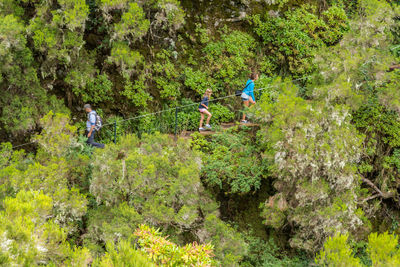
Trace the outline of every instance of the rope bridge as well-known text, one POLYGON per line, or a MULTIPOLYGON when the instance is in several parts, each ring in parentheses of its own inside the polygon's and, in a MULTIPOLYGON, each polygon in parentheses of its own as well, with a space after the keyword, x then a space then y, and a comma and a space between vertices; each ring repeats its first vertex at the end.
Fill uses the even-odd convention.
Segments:
MULTIPOLYGON (((186 105, 179 106, 172 108, 170 108, 159 111, 128 118, 121 120, 103 124, 102 128, 106 127, 113 126, 113 142, 116 143, 117 139, 117 135, 118 123, 137 120, 139 119, 161 114, 166 113, 175 112, 174 131, 174 136, 177 137, 178 131, 178 117, 179 111, 189 107, 199 105, 200 101, 195 103, 193 103, 186 105)), ((210 99, 209 102, 215 102, 230 98, 234 98, 239 97, 235 94, 229 95, 221 97, 210 99)), ((271 85, 266 87, 255 89, 254 92, 261 92, 267 89, 269 89, 279 86, 277 85, 271 85)), ((24 147, 30 145, 35 144, 35 142, 30 142, 14 146, 13 145, 13 149, 24 147)), ((310 75, 301 78, 295 79, 291 81, 293 83, 297 81, 305 80, 315 75, 310 75)))

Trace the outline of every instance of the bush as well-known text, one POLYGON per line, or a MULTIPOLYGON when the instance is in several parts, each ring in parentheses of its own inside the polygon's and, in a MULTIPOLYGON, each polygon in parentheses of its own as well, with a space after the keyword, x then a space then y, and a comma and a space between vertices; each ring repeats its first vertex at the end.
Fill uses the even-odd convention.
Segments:
POLYGON ((213 247, 211 244, 203 245, 199 245, 196 243, 188 244, 183 247, 180 247, 175 244, 168 241, 162 237, 159 231, 144 225, 140 225, 133 235, 138 237, 138 246, 156 263, 160 265, 173 266, 211 266, 215 264, 212 259, 213 251, 213 247))
POLYGON ((278 247, 275 243, 273 237, 266 241, 254 236, 250 234, 244 236, 246 241, 249 245, 249 250, 243 261, 241 262, 241 266, 247 267, 275 267, 277 266, 282 267, 287 266, 300 267, 304 267, 309 266, 309 262, 307 259, 303 259, 299 257, 295 257, 291 258, 278 247))
MULTIPOLYGON (((260 189, 262 179, 267 177, 268 173, 268 164, 262 160, 257 145, 252 138, 251 133, 244 131, 237 132, 234 130, 229 130, 215 135, 205 147, 200 149, 204 151, 203 159, 204 163, 201 173, 206 184, 211 187, 216 187, 223 192, 228 193, 248 193, 260 189)), ((204 136, 196 136, 194 142, 201 142, 196 139, 205 139, 204 136)))
MULTIPOLYGON (((352 247, 348 243, 348 235, 338 235, 328 238, 323 248, 315 258, 316 263, 322 266, 368 266, 370 265, 363 264, 353 251, 352 247)), ((382 234, 375 233, 371 233, 368 238, 367 250, 367 254, 373 266, 398 266, 400 263, 400 251, 399 247, 398 236, 386 232, 382 234)))
POLYGON ((262 17, 258 15, 253 16, 251 20, 255 27, 254 30, 257 35, 261 37, 264 44, 267 50, 266 54, 269 55, 265 59, 269 67, 273 69, 280 68, 287 71, 295 76, 301 76, 315 70, 316 66, 313 62, 316 50, 322 47, 326 44, 333 44, 337 43, 348 29, 347 24, 347 17, 344 10, 338 6, 334 6, 323 12, 322 19, 318 17, 315 6, 308 4, 304 4, 299 8, 286 11, 283 16, 274 17, 271 13, 267 13, 262 17))
POLYGON ((29 192, 25 191, 20 191, 15 198, 8 197, 4 201, 4 210, 0 211, 0 241, 2 245, 0 248, 0 264, 5 265, 13 265, 34 266, 46 264, 50 265, 62 265, 65 263, 73 263, 77 266, 82 266, 87 265, 90 255, 86 249, 72 248, 66 240, 67 236, 67 232, 56 223, 53 217, 53 202, 52 198, 40 192, 34 191, 29 192))
POLYGON ((113 242, 108 242, 106 246, 106 252, 104 256, 98 258, 93 262, 92 267, 113 267, 124 266, 147 267, 155 267, 156 265, 151 262, 151 257, 148 257, 138 250, 134 248, 130 242, 126 240, 120 240, 116 246, 113 242))
MULTIPOLYGON (((36 155, 28 160, 24 160, 20 157, 18 161, 11 162, 4 166, 0 166, 0 174, 9 192, 17 193, 21 190, 29 190, 40 191, 52 198, 54 221, 67 230, 68 235, 77 231, 78 223, 86 212, 86 208, 87 201, 74 182, 81 183, 72 178, 74 172, 85 172, 82 168, 82 163, 80 160, 74 161, 69 161, 70 152, 73 147, 78 145, 75 134, 76 128, 70 124, 70 120, 67 114, 54 114, 51 112, 41 119, 41 123, 43 128, 42 133, 35 136, 35 140, 40 144, 36 155), (73 163, 81 163, 74 166, 73 163)), ((84 158, 81 158, 83 165, 87 164, 84 158)), ((15 153, 15 160, 21 153, 15 153)))

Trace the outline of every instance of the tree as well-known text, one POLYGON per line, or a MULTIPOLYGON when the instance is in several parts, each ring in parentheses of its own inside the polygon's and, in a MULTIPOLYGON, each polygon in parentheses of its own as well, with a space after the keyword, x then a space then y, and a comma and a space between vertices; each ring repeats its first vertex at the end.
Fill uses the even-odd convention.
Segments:
POLYGON ((4 210, 0 211, 0 238, 2 246, 0 248, 0 263, 3 265, 27 265, 34 266, 44 264, 54 264, 58 265, 69 262, 73 266, 82 266, 87 265, 90 260, 90 255, 87 249, 75 248, 71 248, 69 244, 66 240, 67 236, 67 231, 59 226, 53 216, 53 202, 52 198, 38 191, 20 191, 15 198, 9 197, 4 200, 4 210))
POLYGON ((266 149, 265 154, 273 164, 273 174, 276 179, 274 183, 277 193, 265 202, 262 216, 266 219, 265 223, 279 229, 289 223, 295 231, 290 241, 291 246, 311 251, 320 247, 326 238, 336 232, 346 233, 355 231, 364 224, 363 219, 363 213, 356 205, 359 193, 360 178, 357 173, 356 164, 360 158, 363 138, 351 123, 348 109, 344 106, 315 102, 310 103, 296 96, 297 88, 289 82, 285 82, 281 88, 282 92, 273 103, 266 93, 263 97, 260 106, 259 114, 270 125, 262 129, 266 149))
POLYGON ((228 225, 218 218, 217 205, 204 188, 199 177, 201 162, 198 154, 191 150, 187 141, 180 139, 176 143, 168 136, 159 134, 143 136, 140 141, 135 135, 128 135, 120 140, 117 145, 108 145, 103 151, 96 151, 93 157, 93 171, 90 189, 99 207, 91 212, 86 241, 88 245, 94 247, 98 244, 103 244, 110 240, 129 237, 128 233, 134 231, 138 225, 143 223, 158 227, 165 232, 173 234, 175 240, 181 242, 185 235, 201 243, 212 242, 215 247, 216 259, 224 263, 234 264, 239 261, 246 250, 246 246, 241 237, 228 225))

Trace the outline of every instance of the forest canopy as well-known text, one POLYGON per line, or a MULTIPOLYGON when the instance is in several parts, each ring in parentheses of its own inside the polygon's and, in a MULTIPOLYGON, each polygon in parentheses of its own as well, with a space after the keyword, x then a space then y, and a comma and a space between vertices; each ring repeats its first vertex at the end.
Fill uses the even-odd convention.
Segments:
POLYGON ((272 0, 200 1, 178 0, 17 0, 0 0, 0 265, 9 266, 388 266, 400 265, 399 237, 400 231, 400 118, 400 10, 400 2, 395 0, 326 0, 320 1, 272 0), (84 134, 87 118, 83 105, 89 103, 105 123, 95 138, 106 146, 99 150, 89 145, 84 134), (199 117, 198 104, 208 88, 213 89, 209 108, 213 130, 207 134, 197 132, 199 117), (243 89, 251 73, 261 76, 255 83, 256 105, 245 109, 235 91, 243 89), (248 125, 237 123, 243 111, 253 123, 248 125))

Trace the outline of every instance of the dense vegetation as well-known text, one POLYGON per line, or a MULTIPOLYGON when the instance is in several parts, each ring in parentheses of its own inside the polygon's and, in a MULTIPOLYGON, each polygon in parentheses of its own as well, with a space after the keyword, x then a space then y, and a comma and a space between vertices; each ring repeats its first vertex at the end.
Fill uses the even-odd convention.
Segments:
POLYGON ((307 266, 396 266, 400 264, 399 236, 400 210, 400 69, 389 70, 391 66, 400 63, 400 2, 393 0, 326 0, 322 1, 272 0, 201 1, 175 0, 0 0, 0 265, 13 266, 307 266), (217 131, 214 135, 192 134, 191 138, 174 140, 168 134, 173 132, 175 117, 174 108, 181 105, 177 118, 179 132, 196 129, 199 117, 196 104, 207 87, 213 88, 213 97, 222 99, 211 103, 212 121, 217 131), (257 93, 257 104, 246 112, 257 125, 249 127, 236 126, 224 131, 217 124, 237 120, 241 108, 239 98, 224 98, 240 90, 252 70, 261 73, 255 88, 266 88, 257 93), (97 150, 87 145, 83 132, 86 118, 81 106, 91 102, 107 124, 99 136, 107 147, 97 150), (124 119, 160 111, 171 111, 124 121, 124 119), (113 144, 113 122, 117 122, 117 142, 113 144), (26 142, 33 142, 29 146, 15 147, 26 142))

